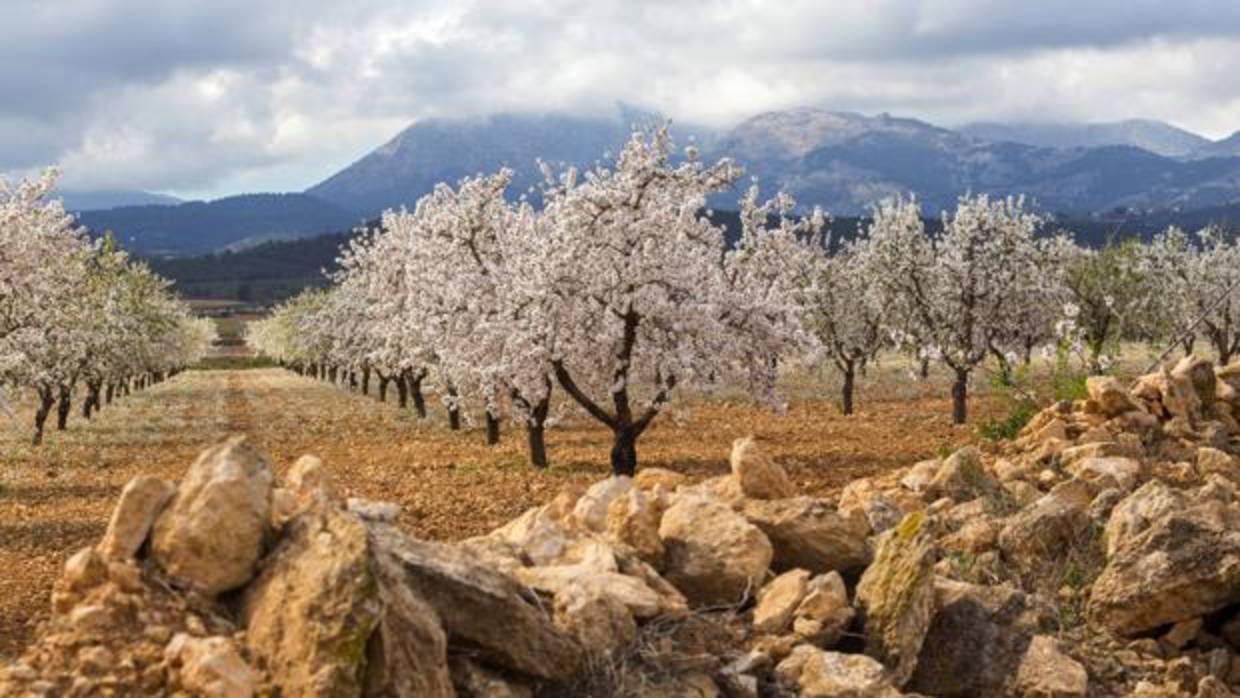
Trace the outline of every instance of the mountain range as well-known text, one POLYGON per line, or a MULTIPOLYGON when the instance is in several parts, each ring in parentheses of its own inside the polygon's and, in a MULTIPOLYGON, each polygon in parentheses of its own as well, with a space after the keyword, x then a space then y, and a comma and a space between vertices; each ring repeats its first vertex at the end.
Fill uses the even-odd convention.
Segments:
MULTIPOLYGON (((857 215, 885 196, 914 193, 929 216, 949 207, 966 191, 1025 196, 1040 209, 1067 218, 1106 218, 1226 208, 1240 202, 1240 132, 1217 142, 1158 121, 1136 120, 1099 124, 976 123, 949 129, 911 118, 804 108, 762 113, 724 130, 677 124, 673 132, 680 146, 696 140, 705 158, 732 157, 758 179, 766 195, 783 188, 805 206, 819 205, 836 215, 857 215)), ((436 184, 505 166, 515 169, 513 197, 533 191, 542 180, 536 160, 587 167, 621 148, 633 124, 661 123, 663 117, 623 106, 610 116, 500 114, 484 117, 419 121, 364 157, 300 194, 239 196, 216 201, 130 207, 81 212, 82 223, 95 230, 111 228, 138 251, 174 254, 239 247, 265 240, 299 237, 348 228, 390 207, 411 206, 436 184)), ((739 191, 715 197, 712 207, 734 207, 739 191)))

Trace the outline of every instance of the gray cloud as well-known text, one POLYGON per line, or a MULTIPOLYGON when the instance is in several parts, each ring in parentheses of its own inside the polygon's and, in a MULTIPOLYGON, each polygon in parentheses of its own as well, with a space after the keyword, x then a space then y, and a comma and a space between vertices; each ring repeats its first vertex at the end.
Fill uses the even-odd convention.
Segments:
POLYGON ((0 171, 16 172, 54 161, 65 166, 67 187, 149 188, 211 195, 246 190, 303 188, 374 147, 413 119, 511 110, 607 110, 617 99, 648 106, 683 120, 725 125, 763 110, 803 105, 905 114, 948 124, 983 118, 1102 120, 1139 116, 1159 118, 1218 137, 1240 127, 1240 4, 1227 0, 1048 0, 1030 4, 999 0, 782 0, 723 0, 676 3, 647 0, 424 1, 232 0, 78 0, 9 0, 0 6, 0 171))

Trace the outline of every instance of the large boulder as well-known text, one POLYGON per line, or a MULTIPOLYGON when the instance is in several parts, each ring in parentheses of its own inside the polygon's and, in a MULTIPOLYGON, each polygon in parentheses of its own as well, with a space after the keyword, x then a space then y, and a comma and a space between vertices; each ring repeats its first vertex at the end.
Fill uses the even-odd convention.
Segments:
POLYGON ((895 528, 882 535, 872 564, 866 569, 856 589, 856 602, 865 619, 866 653, 883 663, 890 670, 893 684, 901 687, 913 674, 923 642, 933 616, 935 600, 933 567, 937 559, 931 527, 924 514, 918 512, 909 515, 895 528))
POLYGON ((865 540, 870 527, 864 519, 842 517, 828 502, 810 497, 795 497, 781 500, 748 500, 743 505, 742 512, 745 518, 764 533, 773 547, 773 568, 779 572, 800 567, 817 574, 834 570, 846 573, 858 571, 869 562, 870 553, 865 540))
POLYGON ((751 524, 729 507, 716 500, 699 496, 681 495, 663 515, 659 530, 665 549, 665 577, 695 605, 734 604, 759 587, 768 571, 773 555, 772 544, 759 528, 751 524))
POLYGON ((268 535, 272 473, 268 462, 241 435, 205 451, 190 468, 171 502, 158 517, 153 528, 151 552, 154 560, 173 577, 207 594, 216 594, 238 588, 251 579, 268 535))
POLYGON ((1095 492, 1093 485, 1080 480, 1071 480, 1058 485, 1050 492, 1009 518, 999 536, 999 546, 1005 555, 1027 569, 1031 569, 1070 548, 1089 527, 1090 521, 1088 510, 1095 492))
POLYGON ((796 490, 783 468, 774 462, 766 452, 754 441, 753 437, 743 437, 733 442, 730 458, 732 474, 745 496, 756 499, 778 499, 792 496, 796 490))
POLYGON ((1182 491, 1174 490, 1159 480, 1151 480, 1121 501, 1113 508, 1103 533, 1103 540, 1106 553, 1108 557, 1115 555, 1121 543, 1131 539, 1146 529, 1154 522, 1177 510, 1184 508, 1186 504, 1186 497, 1182 491))
POLYGON ((1151 521, 1142 529, 1132 528, 1127 536, 1114 538, 1106 566, 1093 585, 1088 610, 1091 619, 1119 635, 1131 635, 1213 612, 1240 601, 1240 504, 1199 495, 1184 508, 1176 508, 1151 521))
POLYGON ((583 666, 584 652, 576 641, 555 626, 546 609, 532 593, 507 576, 481 564, 465 551, 454 546, 410 539, 388 524, 370 524, 368 528, 371 544, 381 555, 388 555, 404 586, 426 601, 438 614, 451 644, 459 643, 471 649, 485 662, 518 672, 553 681, 564 681, 575 675, 583 666))
POLYGON ((355 516, 339 510, 325 509, 304 513, 288 523, 279 546, 265 560, 261 573, 245 590, 240 613, 246 629, 246 643, 252 655, 259 658, 286 695, 358 695, 363 685, 367 643, 384 610, 372 572, 365 526, 355 516))
POLYGON ((804 698, 899 698, 901 694, 892 684, 887 672, 882 664, 865 655, 840 653, 825 651, 809 645, 799 645, 775 669, 776 676, 781 684, 804 698))
POLYGON ((920 693, 944 698, 1003 695, 1015 674, 1036 626, 1036 619, 1029 613, 1025 594, 1011 587, 977 585, 939 577, 935 579, 935 612, 921 649, 916 669, 907 687, 920 693))
POLYGON ((123 489, 99 548, 105 557, 123 559, 132 558, 146 540, 155 520, 176 491, 172 484, 160 478, 143 475, 131 479, 123 489))

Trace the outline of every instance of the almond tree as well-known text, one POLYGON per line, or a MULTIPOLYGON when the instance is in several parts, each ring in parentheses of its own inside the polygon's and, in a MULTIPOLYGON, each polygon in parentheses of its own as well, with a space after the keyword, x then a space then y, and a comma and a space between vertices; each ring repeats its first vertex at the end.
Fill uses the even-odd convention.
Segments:
POLYGON ((953 421, 958 424, 967 421, 968 380, 975 369, 1012 334, 1012 324, 1030 277, 1039 273, 1034 235, 1042 219, 1024 210, 1023 200, 1012 198, 993 200, 985 195, 961 197, 954 213, 944 214, 942 232, 927 236, 916 201, 893 199, 876 206, 870 237, 883 274, 878 278, 897 305, 904 325, 896 336, 904 342, 914 344, 925 355, 943 361, 953 372, 953 421))
MULTIPOLYGON (((691 149, 681 164, 671 162, 672 144, 666 128, 651 134, 634 133, 612 166, 600 165, 581 176, 570 168, 545 195, 546 235, 529 243, 543 263, 525 293, 547 300, 550 363, 557 382, 585 412, 613 431, 612 473, 632 475, 637 468, 637 441, 679 389, 715 387, 729 375, 748 374, 755 356, 775 357, 761 328, 765 307, 730 287, 727 271, 729 255, 722 230, 701 215, 707 196, 735 183, 741 171, 728 159, 706 167, 691 149)), ((783 315, 783 308, 771 306, 770 318, 783 315)))
POLYGON ((1184 231, 1173 227, 1156 237, 1143 251, 1143 268, 1151 277, 1152 285, 1158 289, 1157 298, 1174 335, 1190 352, 1192 339, 1199 335, 1208 340, 1216 353, 1220 364, 1227 364, 1240 350, 1240 243, 1218 226, 1210 226, 1198 231, 1196 243, 1184 231))

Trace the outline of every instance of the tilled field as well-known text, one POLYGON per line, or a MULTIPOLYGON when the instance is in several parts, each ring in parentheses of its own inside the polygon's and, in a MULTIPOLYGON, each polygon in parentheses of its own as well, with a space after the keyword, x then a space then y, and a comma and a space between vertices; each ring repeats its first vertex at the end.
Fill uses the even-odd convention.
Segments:
MULTIPOLYGON (((394 501, 404 506, 401 525, 418 536, 454 540, 484 532, 550 497, 568 483, 593 481, 606 475, 610 435, 590 421, 568 419, 547 432, 551 467, 543 472, 526 466, 523 435, 507 426, 501 445, 486 447, 480 426, 449 432, 440 413, 420 422, 411 411, 278 369, 232 371, 192 371, 114 404, 89 423, 75 416, 66 432, 50 431, 43 447, 29 447, 29 409, 19 409, 15 419, 0 418, 0 593, 0 659, 16 654, 46 615, 50 588, 68 554, 99 539, 120 488, 133 476, 144 472, 178 480, 200 450, 230 433, 248 433, 281 473, 302 453, 322 457, 347 495, 394 501)), ((698 478, 726 473, 731 440, 754 433, 808 494, 829 495, 854 478, 905 465, 976 438, 974 428, 951 426, 945 387, 932 383, 912 387, 902 381, 898 390, 879 383, 859 396, 859 414, 845 419, 834 406, 834 398, 794 400, 786 415, 777 415, 744 401, 709 400, 661 417, 639 443, 639 464, 669 468, 698 478)), ((973 404, 975 419, 1002 411, 999 400, 982 398, 973 404)), ((813 394, 802 387, 793 394, 813 394)))

